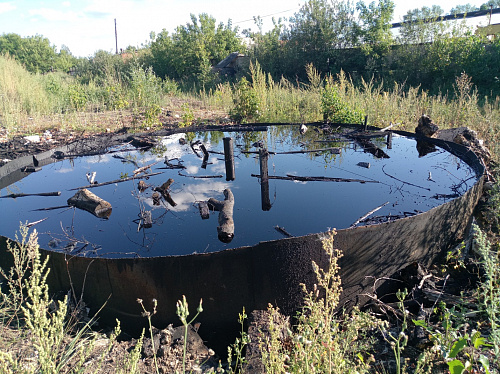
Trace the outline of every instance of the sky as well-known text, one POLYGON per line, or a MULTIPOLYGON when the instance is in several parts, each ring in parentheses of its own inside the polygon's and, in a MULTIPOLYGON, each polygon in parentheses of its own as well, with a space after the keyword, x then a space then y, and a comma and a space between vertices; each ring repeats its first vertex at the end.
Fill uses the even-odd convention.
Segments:
MULTIPOLYGON (((158 33, 164 29, 172 33, 178 25, 184 25, 190 22, 190 14, 208 13, 219 22, 227 23, 230 18, 234 27, 238 26, 240 31, 247 28, 258 31, 253 21, 253 16, 262 16, 264 23, 264 32, 272 28, 272 18, 289 17, 298 11, 305 0, 120 0, 14 0, 6 1, 0 0, 0 34, 15 33, 25 37, 39 35, 47 38, 59 51, 64 45, 77 57, 90 57, 98 50, 115 52, 115 18, 117 27, 118 49, 132 45, 138 47, 148 42, 152 31, 158 33)), ((405 0, 394 0, 396 7, 393 22, 399 22, 408 10, 439 4, 446 13, 454 6, 469 3, 476 6, 483 4, 487 0, 420 0, 416 2, 405 0)), ((475 20, 484 25, 489 21, 484 16, 475 20)), ((364 0, 367 5, 372 0, 364 0)))

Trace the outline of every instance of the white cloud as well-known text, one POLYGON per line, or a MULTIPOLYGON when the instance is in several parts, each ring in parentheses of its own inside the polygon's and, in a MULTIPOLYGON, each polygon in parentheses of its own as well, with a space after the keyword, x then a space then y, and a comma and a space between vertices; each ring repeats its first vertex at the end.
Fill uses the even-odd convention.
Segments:
POLYGON ((62 6, 66 7, 70 7, 71 5, 72 4, 68 1, 63 1, 62 4, 62 6))
POLYGON ((69 22, 77 20, 79 17, 75 12, 71 11, 62 11, 54 9, 44 8, 38 9, 32 9, 28 11, 31 16, 39 16, 44 19, 48 21, 54 22, 59 21, 64 21, 69 22))
POLYGON ((16 9, 16 6, 11 2, 4 2, 0 3, 0 14, 6 13, 8 12, 16 9))

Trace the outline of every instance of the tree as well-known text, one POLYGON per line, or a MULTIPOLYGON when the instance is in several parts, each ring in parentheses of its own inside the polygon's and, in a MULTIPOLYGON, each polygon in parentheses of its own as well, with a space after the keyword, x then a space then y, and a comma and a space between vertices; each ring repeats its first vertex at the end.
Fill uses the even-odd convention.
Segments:
POLYGON ((250 58, 254 61, 258 61, 263 70, 271 74, 274 78, 279 79, 282 74, 283 76, 284 67, 286 64, 284 60, 284 45, 281 38, 284 27, 281 17, 277 20, 272 18, 273 28, 265 33, 262 32, 262 19, 259 15, 258 17, 254 17, 254 21, 259 30, 258 32, 253 32, 250 30, 244 30, 243 32, 247 37, 251 38, 254 44, 249 49, 250 58))
POLYGON ((55 69, 57 55, 55 47, 51 45, 49 40, 40 35, 36 35, 31 37, 23 38, 16 34, 3 34, 0 38, 0 53, 8 53, 25 66, 28 71, 35 73, 41 72, 42 73, 55 69))
POLYGON ((467 13, 480 10, 479 9, 479 8, 469 3, 462 5, 458 5, 454 7, 450 10, 450 14, 454 14, 455 15, 465 13, 467 13))
POLYGON ((376 58, 387 52, 393 41, 391 30, 391 21, 393 17, 395 5, 392 0, 379 0, 378 5, 373 1, 367 6, 361 1, 358 2, 356 6, 359 13, 360 24, 359 25, 359 33, 363 49, 369 54, 375 55, 376 58))
POLYGON ((355 9, 351 1, 325 0, 308 0, 290 20, 290 26, 285 30, 283 38, 286 43, 286 53, 289 67, 288 74, 293 76, 291 70, 301 69, 299 76, 305 76, 305 66, 311 62, 319 71, 327 72, 331 70, 332 64, 341 64, 341 49, 351 47, 357 44, 356 24, 354 15, 355 9))
POLYGON ((480 10, 488 10, 491 8, 499 8, 500 6, 500 0, 489 0, 489 1, 485 3, 480 6, 480 10))
POLYGON ((216 25, 216 19, 204 13, 197 17, 191 14, 191 22, 183 26, 178 26, 173 34, 169 35, 164 29, 151 44, 151 51, 154 71, 161 76, 187 81, 196 81, 202 85, 209 82, 211 78, 210 72, 212 67, 232 52, 239 52, 243 50, 242 42, 237 38, 238 28, 233 28, 230 20, 225 26, 222 22, 216 25))
POLYGON ((446 26, 443 22, 436 22, 444 12, 440 6, 434 5, 431 8, 427 7, 423 7, 420 9, 409 10, 403 18, 404 22, 399 31, 400 33, 400 42, 403 44, 413 44, 431 42, 435 39, 436 36, 442 34, 446 26))

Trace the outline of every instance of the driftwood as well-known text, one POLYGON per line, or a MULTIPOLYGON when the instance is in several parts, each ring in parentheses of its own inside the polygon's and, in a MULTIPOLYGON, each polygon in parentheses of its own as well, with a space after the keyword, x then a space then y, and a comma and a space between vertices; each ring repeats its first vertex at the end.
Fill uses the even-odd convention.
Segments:
POLYGON ((153 166, 160 162, 161 161, 156 161, 156 162, 146 165, 137 169, 133 171, 134 176, 138 174, 142 173, 149 169, 153 166))
POLYGON ((379 210, 386 205, 390 203, 388 202, 386 202, 381 205, 370 211, 353 223, 350 227, 354 227, 358 225, 359 223, 367 218, 374 213, 379 210))
POLYGON ((226 174, 226 181, 231 181, 235 180, 235 173, 234 152, 233 139, 230 137, 225 137, 224 139, 223 137, 224 153, 225 164, 226 174))
POLYGON ((131 177, 123 178, 111 181, 96 184, 84 186, 76 188, 70 189, 70 191, 83 189, 88 188, 86 189, 91 188, 103 186, 111 184, 114 184, 132 180, 146 178, 144 179, 148 179, 149 177, 157 175, 162 174, 162 172, 158 172, 154 173, 151 173, 139 176, 137 175, 131 177))
POLYGON ((136 168, 138 168, 140 167, 135 160, 129 159, 126 158, 118 155, 114 155, 111 157, 122 160, 120 161, 124 163, 129 163, 133 164, 136 168))
POLYGON ((141 213, 142 224, 141 225, 142 228, 151 228, 152 226, 152 215, 151 211, 146 210, 141 213))
POLYGON ((204 176, 188 175, 184 174, 180 172, 178 172, 178 175, 185 177, 194 178, 202 179, 217 178, 223 178, 223 175, 208 175, 204 176))
POLYGON ((148 185, 142 180, 141 179, 138 183, 138 189, 140 193, 141 191, 141 193, 145 191, 148 187, 148 185))
POLYGON ((67 200, 67 204, 87 211, 100 218, 109 218, 112 211, 112 207, 110 203, 104 200, 86 189, 81 189, 83 190, 78 191, 75 195, 67 200))
POLYGON ((21 169, 22 172, 32 173, 33 172, 37 172, 41 170, 43 168, 39 167, 27 166, 21 169))
POLYGON ((199 203, 198 201, 198 206, 201 218, 204 219, 208 219, 210 215, 208 205, 206 201, 200 201, 199 203))
POLYGON ((48 217, 41 219, 37 221, 31 222, 26 224, 26 227, 29 228, 48 219, 48 217))
POLYGON ((223 191, 225 197, 224 201, 220 201, 213 198, 210 198, 207 203, 209 207, 216 211, 219 211, 219 215, 218 220, 219 225, 217 228, 218 236, 219 240, 225 243, 231 242, 234 237, 234 222, 233 218, 234 200, 234 196, 231 190, 228 188, 223 191))
POLYGON ((383 150, 379 148, 372 142, 368 139, 364 138, 360 136, 350 136, 363 148, 364 152, 369 153, 373 155, 378 158, 390 158, 390 156, 386 154, 383 150))
POLYGON ((335 147, 331 147, 327 148, 323 148, 310 150, 299 150, 283 152, 277 152, 274 154, 281 154, 279 155, 286 154, 292 154, 311 153, 317 153, 322 152, 329 151, 334 154, 340 154, 341 152, 341 148, 335 147))
MULTIPOLYGON (((315 177, 301 176, 286 175, 288 176, 268 176, 269 179, 287 180, 296 181, 314 181, 337 182, 348 182, 369 183, 380 183, 379 181, 373 180, 348 179, 346 178, 338 178, 319 176, 315 177)), ((261 178, 261 175, 251 174, 252 178, 253 177, 261 178)))
POLYGON ((71 206, 65 205, 64 206, 60 206, 50 207, 35 209, 32 211, 47 211, 61 209, 65 208, 69 208, 71 206))
POLYGON ((32 196, 60 196, 62 192, 58 191, 56 192, 28 193, 29 194, 21 193, 16 193, 3 196, 0 196, 0 198, 14 198, 32 196))
POLYGON ((170 185, 175 181, 171 178, 168 179, 168 180, 159 187, 156 187, 152 190, 159 192, 163 197, 170 205, 174 207, 177 205, 175 202, 172 198, 169 192, 170 185))
POLYGON ((275 230, 279 232, 285 236, 288 237, 293 237, 295 236, 286 231, 283 227, 277 226, 275 226, 275 230))
POLYGON ((160 204, 161 196, 158 192, 154 192, 152 195, 153 205, 155 206, 159 206, 160 204))

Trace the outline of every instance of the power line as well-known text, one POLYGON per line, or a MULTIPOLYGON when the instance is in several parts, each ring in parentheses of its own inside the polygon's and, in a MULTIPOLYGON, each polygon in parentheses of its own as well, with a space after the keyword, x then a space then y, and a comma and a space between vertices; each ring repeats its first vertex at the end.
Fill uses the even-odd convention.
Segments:
MULTIPOLYGON (((263 16, 259 16, 257 17, 264 18, 265 18, 273 16, 278 14, 282 14, 291 11, 295 10, 298 8, 293 8, 291 9, 290 9, 282 11, 267 15, 263 16)), ((234 22, 234 24, 245 23, 243 22, 253 21, 254 19, 253 17, 252 19, 242 20, 243 21, 234 22)))

